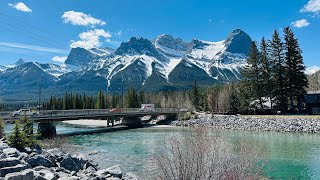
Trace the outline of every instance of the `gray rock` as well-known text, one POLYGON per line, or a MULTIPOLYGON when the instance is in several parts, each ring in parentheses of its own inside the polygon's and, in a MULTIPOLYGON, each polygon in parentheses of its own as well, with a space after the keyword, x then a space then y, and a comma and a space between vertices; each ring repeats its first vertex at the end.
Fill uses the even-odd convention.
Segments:
POLYGON ((129 172, 125 174, 122 179, 125 180, 137 180, 140 178, 138 176, 133 173, 129 172))
POLYGON ((122 171, 119 165, 117 165, 104 169, 100 170, 95 173, 95 175, 99 177, 103 177, 107 178, 108 177, 112 177, 110 176, 115 177, 122 178, 122 171))
POLYGON ((7 148, 2 150, 3 154, 4 154, 8 157, 19 157, 20 156, 20 152, 15 148, 7 148))
POLYGON ((5 149, 10 148, 8 144, 3 142, 0 142, 0 152, 4 151, 2 150, 5 149))
POLYGON ((0 159, 0 168, 15 166, 21 163, 22 163, 18 158, 8 157, 10 158, 0 159))
POLYGON ((39 171, 35 171, 35 175, 39 180, 43 179, 48 180, 57 180, 58 178, 58 176, 49 170, 47 169, 43 169, 39 171))
POLYGON ((76 164, 70 156, 66 156, 60 163, 60 167, 62 167, 70 171, 74 171, 77 172, 81 169, 80 168, 77 163, 76 164))
POLYGON ((42 156, 38 155, 37 155, 33 157, 28 159, 27 162, 28 163, 33 167, 39 166, 50 167, 54 166, 54 163, 48 159, 42 156))
POLYGON ((25 170, 25 169, 29 169, 32 167, 28 164, 17 164, 19 165, 9 167, 5 167, 0 169, 0 177, 4 177, 6 175, 10 173, 13 173, 25 170))
POLYGON ((70 176, 72 177, 66 177, 60 178, 57 180, 78 180, 81 178, 74 176, 70 176))
POLYGON ((29 169, 19 172, 7 174, 5 177, 5 180, 33 180, 34 178, 34 174, 33 170, 29 169))
POLYGON ((19 158, 20 160, 24 160, 28 158, 28 154, 24 152, 21 152, 19 158))

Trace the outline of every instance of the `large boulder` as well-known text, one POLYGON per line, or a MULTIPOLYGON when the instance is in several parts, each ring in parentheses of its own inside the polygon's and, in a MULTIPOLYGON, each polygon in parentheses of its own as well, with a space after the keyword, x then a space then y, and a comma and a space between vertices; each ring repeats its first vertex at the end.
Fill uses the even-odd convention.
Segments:
POLYGON ((17 164, 19 165, 8 167, 0 168, 0 177, 4 177, 6 175, 10 173, 13 173, 25 170, 25 169, 29 169, 32 167, 28 164, 17 164))
POLYGON ((15 166, 21 163, 22 163, 18 158, 14 158, 8 157, 10 158, 0 159, 0 168, 15 166))
POLYGON ((32 157, 27 160, 27 164, 28 163, 33 167, 40 166, 49 167, 53 167, 54 165, 54 163, 48 159, 40 155, 35 155, 37 156, 32 157))
POLYGON ((125 180, 138 180, 139 178, 136 174, 129 172, 125 174, 122 179, 125 180))
POLYGON ((58 175, 57 175, 48 169, 42 169, 39 171, 35 171, 35 179, 40 180, 54 180, 58 179, 58 175))
POLYGON ((7 174, 5 177, 5 180, 33 180, 34 178, 34 174, 33 170, 29 169, 19 172, 7 174))
POLYGON ((122 178, 122 171, 119 165, 114 165, 114 166, 104 169, 100 170, 95 173, 96 176, 100 178, 115 177, 122 178))
POLYGON ((4 151, 2 150, 5 149, 10 148, 8 144, 1 141, 0 144, 0 152, 4 151))
POLYGON ((50 160, 54 163, 57 162, 59 162, 64 159, 62 158, 67 155, 65 152, 58 148, 53 148, 55 149, 51 149, 43 152, 44 157, 48 158, 50 160))
POLYGON ((70 156, 65 156, 61 162, 60 163, 60 167, 64 168, 70 171, 73 171, 78 172, 80 170, 80 166, 78 166, 79 164, 75 162, 73 158, 70 156))
POLYGON ((3 154, 7 157, 19 157, 20 156, 20 152, 15 148, 6 148, 2 150, 3 154))

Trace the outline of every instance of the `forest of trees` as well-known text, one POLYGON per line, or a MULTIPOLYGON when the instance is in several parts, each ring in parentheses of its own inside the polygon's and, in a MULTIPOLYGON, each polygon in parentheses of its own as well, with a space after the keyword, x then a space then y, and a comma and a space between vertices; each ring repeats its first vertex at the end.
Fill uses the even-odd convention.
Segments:
POLYGON ((277 31, 274 32, 271 40, 262 39, 259 45, 253 40, 247 63, 242 72, 243 80, 234 83, 221 85, 215 85, 211 87, 199 87, 196 80, 192 89, 182 91, 150 92, 146 93, 141 91, 137 92, 134 88, 129 88, 125 94, 111 94, 101 91, 95 96, 88 96, 84 94, 79 94, 65 93, 64 97, 59 98, 55 97, 51 97, 49 101, 43 104, 43 109, 52 110, 83 109, 95 109, 130 108, 138 108, 144 103, 151 103, 160 108, 183 108, 191 110, 217 112, 240 113, 274 113, 278 111, 285 113, 300 108, 303 101, 303 96, 306 92, 308 85, 307 79, 304 73, 305 68, 303 62, 302 52, 297 39, 291 29, 288 27, 284 29, 284 38, 282 39, 277 31))

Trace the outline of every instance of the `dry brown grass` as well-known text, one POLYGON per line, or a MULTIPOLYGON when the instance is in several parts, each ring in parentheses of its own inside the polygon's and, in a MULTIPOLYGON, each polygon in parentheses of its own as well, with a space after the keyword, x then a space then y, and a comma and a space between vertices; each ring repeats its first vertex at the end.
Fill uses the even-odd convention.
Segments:
POLYGON ((165 138, 165 141, 161 141, 154 154, 154 160, 160 172, 157 179, 176 180, 207 180, 218 179, 227 180, 250 179, 256 179, 260 178, 263 172, 263 165, 265 164, 264 155, 262 148, 254 146, 244 140, 240 140, 232 145, 225 142, 222 137, 209 135, 207 128, 202 127, 200 128, 194 128, 190 133, 184 134, 179 133, 165 138))

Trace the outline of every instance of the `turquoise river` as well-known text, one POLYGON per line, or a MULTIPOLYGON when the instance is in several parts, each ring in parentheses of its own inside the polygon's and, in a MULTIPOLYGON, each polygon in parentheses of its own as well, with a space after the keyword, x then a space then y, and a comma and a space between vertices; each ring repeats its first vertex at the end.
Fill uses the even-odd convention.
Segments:
MULTIPOLYGON (((86 135, 74 136, 70 137, 71 142, 77 144, 80 148, 82 153, 86 154, 96 150, 98 154, 88 156, 100 165, 99 167, 104 168, 118 164, 126 171, 130 171, 150 180, 155 167, 152 162, 152 152, 163 138, 169 134, 173 133, 186 131, 186 128, 178 127, 167 127, 169 126, 159 127, 152 127, 128 130, 105 133, 86 135)), ((264 176, 273 179, 320 179, 320 134, 285 133, 271 132, 246 131, 234 130, 221 130, 211 129, 211 132, 218 133, 231 143, 243 137, 250 142, 262 145, 267 153, 268 165, 271 169, 264 174, 264 176)), ((89 130, 89 128, 81 128, 62 124, 58 124, 57 129, 58 133, 68 133, 81 130, 84 131, 89 130)), ((6 130, 10 129, 13 127, 7 127, 6 130)))

